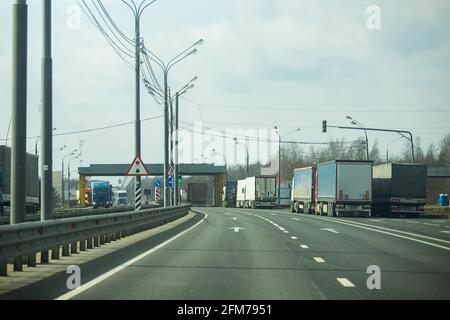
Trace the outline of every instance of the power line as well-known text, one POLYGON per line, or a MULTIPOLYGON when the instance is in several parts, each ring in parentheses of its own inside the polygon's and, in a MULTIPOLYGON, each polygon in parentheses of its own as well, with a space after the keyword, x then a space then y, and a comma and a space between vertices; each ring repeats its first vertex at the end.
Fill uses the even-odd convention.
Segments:
POLYGON ((298 112, 348 112, 371 113, 433 113, 450 112, 450 108, 448 109, 435 109, 419 110, 389 109, 346 109, 341 107, 336 109, 326 108, 309 108, 293 107, 271 106, 249 106, 227 105, 201 104, 185 97, 181 98, 185 100, 190 103, 200 107, 212 108, 229 109, 257 110, 262 111, 275 111, 298 112))
MULTIPOLYGON (((78 134, 90 132, 99 131, 110 129, 127 126, 130 125, 134 124, 134 121, 130 122, 128 122, 112 125, 106 126, 87 129, 68 132, 56 134, 53 134, 53 137, 56 137, 65 136, 78 134)), ((143 122, 148 121, 156 119, 161 118, 164 116, 162 115, 158 115, 160 116, 156 116, 143 119, 140 121, 143 122)), ((27 139, 36 139, 41 137, 39 136, 30 136, 32 137, 27 137, 27 139)), ((11 139, 0 139, 0 140, 5 141, 9 140, 11 139)))

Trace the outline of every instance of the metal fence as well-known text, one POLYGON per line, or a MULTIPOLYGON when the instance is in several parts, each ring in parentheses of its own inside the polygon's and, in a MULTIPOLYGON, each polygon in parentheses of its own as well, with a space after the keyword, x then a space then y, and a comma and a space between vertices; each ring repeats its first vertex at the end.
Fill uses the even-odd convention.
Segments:
POLYGON ((186 215, 190 209, 190 204, 176 207, 148 209, 137 212, 125 212, 70 218, 40 222, 32 222, 13 225, 0 226, 0 276, 7 276, 7 263, 11 261, 14 265, 14 271, 22 271, 25 257, 28 267, 36 267, 36 253, 41 252, 41 263, 48 263, 50 259, 49 253, 51 250, 51 259, 59 259, 61 246, 63 256, 68 256, 72 253, 77 253, 78 249, 84 251, 127 236, 163 225, 186 215))

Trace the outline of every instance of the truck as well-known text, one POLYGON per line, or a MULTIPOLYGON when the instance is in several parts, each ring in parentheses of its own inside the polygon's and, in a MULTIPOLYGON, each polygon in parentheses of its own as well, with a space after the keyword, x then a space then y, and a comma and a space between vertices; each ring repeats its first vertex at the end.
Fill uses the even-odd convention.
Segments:
POLYGON ((242 179, 244 180, 239 180, 237 181, 236 198, 236 208, 242 208, 244 207, 245 199, 245 193, 246 183, 246 179, 242 179))
POLYGON ((235 207, 236 203, 236 201, 237 181, 227 181, 223 189, 222 200, 222 206, 225 207, 235 207))
POLYGON ((305 213, 312 214, 315 210, 315 192, 316 176, 317 166, 313 164, 313 166, 301 168, 294 169, 293 177, 292 182, 291 197, 290 206, 292 213, 305 213))
POLYGON ((238 181, 238 188, 236 206, 242 208, 275 207, 277 203, 276 192, 276 176, 256 176, 254 177, 249 177, 245 179, 238 181))
POLYGON ((188 183, 187 188, 187 201, 192 204, 195 205, 206 205, 207 203, 208 188, 206 183, 188 183))
MULTIPOLYGON (((26 213, 33 214, 37 212, 40 205, 40 185, 38 171, 38 157, 28 153, 26 155, 26 165, 25 170, 26 180, 25 184, 26 206, 26 213)), ((0 214, 4 214, 4 207, 9 207, 11 202, 11 148, 6 146, 0 146, 0 214)))
POLYGON ((117 190, 116 195, 116 204, 119 205, 128 205, 128 195, 127 190, 117 190))
POLYGON ((373 199, 372 208, 375 215, 387 217, 404 215, 409 216, 416 216, 423 212, 426 201, 426 189, 427 169, 426 165, 399 163, 386 163, 388 164, 378 165, 373 167, 373 185, 372 183, 373 199))
POLYGON ((110 184, 106 181, 99 181, 97 182, 93 182, 91 183, 92 195, 92 204, 94 209, 98 208, 99 207, 103 207, 107 208, 111 206, 112 204, 112 189, 110 184))
POLYGON ((315 211, 316 215, 340 216, 359 216, 368 217, 371 215, 372 193, 372 171, 373 161, 345 160, 334 160, 318 164, 316 174, 315 207, 315 211))

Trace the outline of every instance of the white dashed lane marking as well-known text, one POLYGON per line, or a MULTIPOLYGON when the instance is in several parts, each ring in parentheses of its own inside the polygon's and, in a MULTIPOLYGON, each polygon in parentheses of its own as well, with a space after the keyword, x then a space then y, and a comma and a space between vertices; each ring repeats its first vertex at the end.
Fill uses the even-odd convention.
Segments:
POLYGON ((337 278, 337 280, 342 286, 347 287, 355 287, 355 285, 346 278, 337 278))
POLYGON ((324 263, 325 261, 323 258, 319 257, 315 257, 313 258, 316 262, 320 263, 324 263))
POLYGON ((306 245, 302 244, 300 247, 304 249, 308 249, 309 247, 306 245))
POLYGON ((293 240, 297 240, 298 238, 295 236, 294 236, 289 237, 293 240))

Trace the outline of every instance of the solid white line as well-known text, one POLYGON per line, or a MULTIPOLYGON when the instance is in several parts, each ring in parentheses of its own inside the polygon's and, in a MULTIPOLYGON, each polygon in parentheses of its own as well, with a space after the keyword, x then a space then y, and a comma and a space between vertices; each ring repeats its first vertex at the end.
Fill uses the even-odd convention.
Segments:
POLYGON ((282 231, 286 230, 286 229, 282 227, 277 227, 282 231))
MULTIPOLYGON (((354 227, 360 228, 377 232, 390 235, 401 238, 406 239, 425 244, 443 249, 448 250, 450 251, 450 247, 446 247, 422 240, 401 235, 377 229, 372 228, 368 227, 366 227, 363 223, 362 225, 350 223, 348 223, 341 221, 324 218, 318 217, 314 217, 315 219, 319 219, 327 221, 330 221, 354 227)), ((411 234, 411 233, 404 232, 396 230, 390 229, 388 229, 402 233, 411 234)), ((438 241, 447 242, 449 242, 444 240, 440 239, 431 238, 436 240, 438 241)), ((430 237, 423 236, 421 235, 417 235, 417 236, 426 238, 430 238, 430 237)), ((387 229, 388 228, 381 228, 383 229, 387 229)), ((380 228, 382 227, 378 227, 376 228, 380 228)))
POLYGON ((345 287, 355 287, 355 285, 346 278, 337 278, 337 281, 340 282, 341 285, 345 287))
POLYGON ((417 224, 421 224, 419 222, 413 221, 405 221, 408 223, 417 224))
POLYGON ((323 258, 319 257, 315 257, 313 258, 316 262, 320 263, 324 263, 325 261, 323 258))
POLYGON ((424 225, 431 226, 436 226, 440 227, 441 226, 437 224, 427 223, 423 223, 424 225))
POLYGON ((289 237, 293 240, 297 240, 298 238, 295 236, 294 236, 289 237))
POLYGON ((151 249, 124 263, 94 279, 79 287, 55 299, 56 300, 68 300, 85 291, 89 289, 110 277, 126 268, 131 265, 141 260, 152 253, 172 242, 183 235, 190 231, 199 225, 208 217, 208 213, 201 212, 206 216, 194 225, 180 233, 151 249))
MULTIPOLYGON (((375 226, 370 224, 366 224, 354 221, 351 221, 347 220, 346 222, 350 223, 351 224, 366 226, 395 232, 406 234, 423 238, 440 242, 449 243, 450 245, 450 241, 445 240, 437 238, 426 236, 419 234, 408 232, 403 231, 395 229, 388 228, 379 226, 375 226)), ((328 218, 322 218, 316 217, 319 219, 321 219, 329 221, 339 222, 341 222, 336 220, 328 218)))
POLYGON ((301 248, 306 249, 310 248, 306 245, 301 245, 301 248))
POLYGON ((291 218, 291 220, 300 221, 300 219, 296 218, 291 218))
POLYGON ((444 233, 448 233, 446 234, 450 233, 450 231, 444 230, 445 231, 440 231, 440 232, 444 233))

